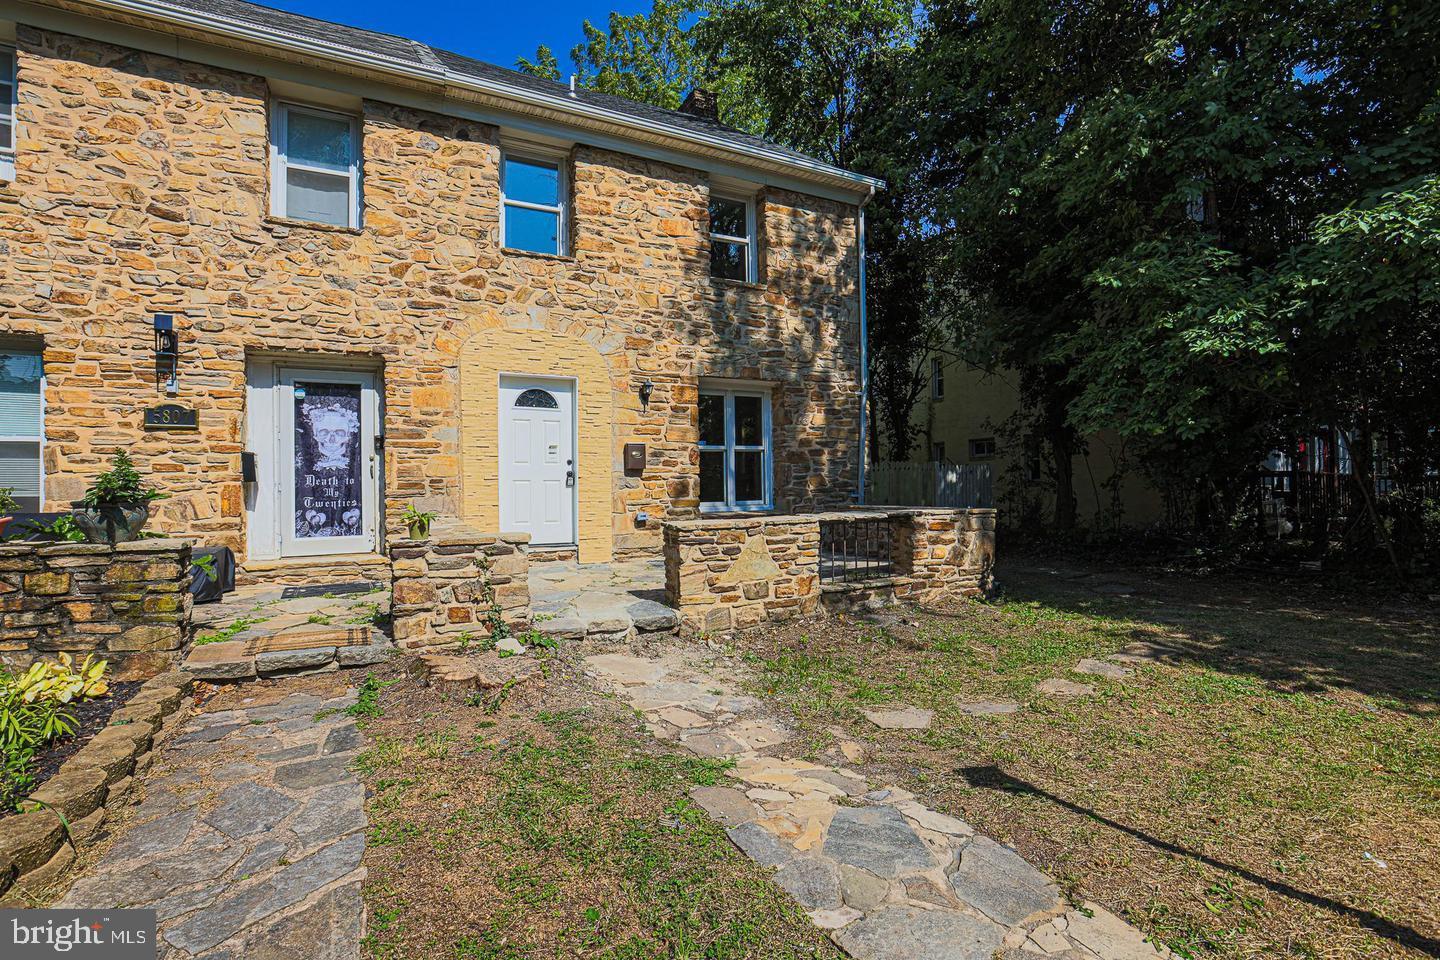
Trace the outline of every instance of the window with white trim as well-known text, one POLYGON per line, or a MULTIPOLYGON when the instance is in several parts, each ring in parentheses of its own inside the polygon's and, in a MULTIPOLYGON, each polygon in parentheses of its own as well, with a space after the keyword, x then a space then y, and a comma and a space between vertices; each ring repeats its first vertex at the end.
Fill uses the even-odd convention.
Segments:
POLYGON ((761 390, 739 389, 714 389, 702 387, 699 398, 700 504, 702 512, 770 510, 772 504, 771 413, 769 392, 761 390))
POLYGON ((272 168, 271 213, 277 217, 356 229, 361 222, 360 119, 352 115, 278 101, 271 110, 271 140, 272 168))
POLYGON ((502 155, 501 186, 503 215, 502 232, 502 247, 513 250, 564 256, 566 249, 565 163, 558 159, 543 159, 508 154, 502 155))
POLYGON ((0 180, 13 180, 15 173, 15 143, 16 139, 15 118, 18 103, 17 56, 14 49, 0 46, 0 180))
POLYGON ((8 488, 19 505, 19 512, 40 512, 43 500, 43 368, 41 351, 37 348, 11 348, 0 345, 0 488, 8 488))
POLYGON ((987 460, 995 457, 997 448, 995 438, 988 437, 986 438, 974 438, 969 440, 969 456, 971 460, 987 460))
POLYGON ((711 195, 709 203, 709 229, 711 277, 755 283, 758 275, 758 257, 755 222, 755 201, 711 195))
POLYGON ((944 371, 942 359, 934 356, 931 360, 931 395, 934 400, 944 399, 945 387, 944 371))

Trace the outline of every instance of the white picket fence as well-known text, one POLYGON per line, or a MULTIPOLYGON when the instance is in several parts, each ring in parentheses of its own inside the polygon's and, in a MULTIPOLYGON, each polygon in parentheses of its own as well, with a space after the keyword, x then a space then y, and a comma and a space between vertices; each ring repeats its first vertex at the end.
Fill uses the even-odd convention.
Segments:
POLYGON ((955 508, 994 507, 992 466, 988 464, 958 464, 942 461, 929 463, 883 462, 870 465, 867 474, 867 503, 871 505, 924 506, 955 508))

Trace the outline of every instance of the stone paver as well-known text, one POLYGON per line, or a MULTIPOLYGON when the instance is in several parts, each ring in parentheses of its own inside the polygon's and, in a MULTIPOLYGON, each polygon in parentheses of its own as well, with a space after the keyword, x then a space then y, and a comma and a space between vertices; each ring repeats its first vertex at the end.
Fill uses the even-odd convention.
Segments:
POLYGON ((58 906, 94 908, 155 908, 159 922, 159 956, 164 960, 226 960, 305 957, 309 960, 354 960, 359 957, 364 915, 361 897, 365 822, 362 785, 347 769, 364 740, 343 709, 354 702, 353 690, 342 694, 325 698, 302 692, 224 712, 200 712, 186 720, 179 735, 168 742, 139 784, 144 799, 122 823, 116 840, 74 884, 58 906))
POLYGON ((561 639, 625 640, 650 635, 672 635, 679 627, 679 612, 664 604, 664 560, 638 560, 599 564, 581 564, 557 561, 530 564, 529 582, 533 611, 537 616, 536 627, 543 633, 561 639))
POLYGON ((1035 688, 1038 692, 1052 696, 1067 697, 1076 697, 1089 696, 1095 694, 1095 688, 1091 685, 1060 678, 1052 678, 1038 683, 1035 688))
POLYGON ((867 708, 862 710, 863 715, 876 726, 882 729, 927 729, 933 721, 934 714, 931 710, 902 705, 889 708, 867 708))
POLYGON ((220 602, 196 606, 193 615, 198 640, 185 662, 185 668, 202 680, 225 681, 332 671, 375 664, 387 658, 394 648, 380 626, 389 612, 390 596, 386 590, 284 599, 283 588, 266 585, 239 588, 220 602))
MULTIPOLYGON (((1063 958, 1067 960, 1162 960, 1169 952, 1148 944, 1137 930, 1107 913, 1074 909, 1064 901, 1055 883, 1012 850, 978 833, 963 820, 928 808, 907 791, 892 785, 872 785, 862 773, 845 766, 863 759, 863 745, 838 739, 833 764, 787 755, 793 725, 741 690, 749 678, 738 660, 695 647, 669 647, 647 656, 608 652, 586 658, 586 673, 644 715, 653 734, 705 756, 725 756, 734 761, 730 784, 693 788, 690 798, 723 826, 733 842, 756 862, 775 869, 775 880, 856 960, 989 960, 1001 950, 1007 958, 1063 958)), ((911 723, 894 729, 924 729, 915 715, 930 713, 901 705, 887 710, 906 714, 911 723)), ((1015 705, 1000 702, 975 711, 981 715, 1004 713, 1015 705)))
POLYGON ((1091 658, 1082 658, 1073 669, 1076 673, 1106 677, 1110 679, 1122 680, 1134 674, 1134 669, 1125 666, 1091 658))

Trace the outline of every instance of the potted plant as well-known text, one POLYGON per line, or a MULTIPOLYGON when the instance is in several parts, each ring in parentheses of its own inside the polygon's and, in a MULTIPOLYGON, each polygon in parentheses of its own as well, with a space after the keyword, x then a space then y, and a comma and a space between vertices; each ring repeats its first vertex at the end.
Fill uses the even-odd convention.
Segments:
POLYGON ((127 453, 122 450, 113 457, 111 468, 98 477, 82 499, 72 504, 74 519, 89 542, 111 544, 136 540, 148 517, 150 503, 166 496, 144 482, 127 453))
POLYGON ((11 514, 19 510, 20 505, 13 497, 14 487, 2 487, 0 491, 0 515, 0 535, 3 535, 5 528, 15 519, 11 514))
POLYGON ((437 514, 430 512, 420 512, 412 502, 403 513, 402 519, 409 529, 409 535, 412 540, 422 540, 428 538, 431 525, 437 514))

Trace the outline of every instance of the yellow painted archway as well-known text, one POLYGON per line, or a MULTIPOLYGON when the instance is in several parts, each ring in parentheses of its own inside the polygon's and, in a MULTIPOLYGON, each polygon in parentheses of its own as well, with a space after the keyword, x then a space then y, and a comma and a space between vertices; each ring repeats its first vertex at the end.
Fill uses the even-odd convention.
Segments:
POLYGON ((499 530, 499 381, 503 374, 574 378, 576 386, 577 458, 577 541, 579 560, 585 563, 610 562, 613 548, 612 507, 614 424, 612 375, 601 352, 584 337, 544 328, 511 328, 495 326, 473 332, 464 342, 459 355, 461 427, 462 518, 484 530, 499 530))

